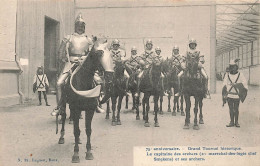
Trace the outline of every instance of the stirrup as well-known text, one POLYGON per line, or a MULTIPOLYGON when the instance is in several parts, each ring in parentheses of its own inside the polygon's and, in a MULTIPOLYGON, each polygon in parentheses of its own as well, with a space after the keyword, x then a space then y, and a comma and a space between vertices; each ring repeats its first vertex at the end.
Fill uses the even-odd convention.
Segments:
POLYGON ((58 108, 57 106, 56 109, 55 107, 51 113, 52 116, 57 116, 59 114, 60 110, 59 106, 58 108))

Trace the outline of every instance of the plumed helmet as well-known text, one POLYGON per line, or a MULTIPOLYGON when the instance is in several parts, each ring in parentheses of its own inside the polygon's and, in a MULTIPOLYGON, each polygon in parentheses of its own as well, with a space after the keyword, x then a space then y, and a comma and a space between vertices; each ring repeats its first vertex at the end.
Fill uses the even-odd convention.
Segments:
POLYGON ((160 47, 156 47, 155 50, 156 51, 161 51, 161 48, 160 47))
POLYGON ((120 47, 120 41, 118 39, 114 39, 116 40, 113 40, 112 45, 119 45, 120 47))
POLYGON ((75 20, 75 24, 78 23, 83 23, 85 26, 85 21, 84 21, 81 13, 80 12, 75 20))
POLYGON ((197 41, 193 38, 189 40, 189 45, 193 43, 194 45, 195 43, 197 47, 197 41))
POLYGON ((179 50, 179 48, 176 44, 173 48, 173 50, 179 50))
POLYGON ((134 45, 131 49, 131 53, 133 51, 137 51, 137 49, 134 45))
POLYGON ((150 40, 149 38, 146 42, 146 46, 148 44, 152 44, 153 45, 151 38, 150 40))

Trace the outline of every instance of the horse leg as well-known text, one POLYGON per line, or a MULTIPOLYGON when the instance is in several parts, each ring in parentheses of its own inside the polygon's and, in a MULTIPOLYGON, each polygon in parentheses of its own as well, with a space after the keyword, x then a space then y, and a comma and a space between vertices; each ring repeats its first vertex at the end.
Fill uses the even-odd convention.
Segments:
POLYGON ((73 124, 73 114, 71 108, 70 111, 70 115, 69 120, 69 124, 73 124))
POLYGON ((176 96, 177 100, 176 98, 177 102, 176 100, 177 108, 177 112, 180 112, 179 107, 179 96, 176 96))
POLYGON ((111 97, 112 103, 112 126, 116 126, 116 122, 115 113, 116 108, 117 96, 115 97, 111 97))
POLYGON ((132 91, 132 99, 133 103, 132 110, 134 111, 135 110, 136 102, 135 98, 136 98, 134 93, 132 91))
POLYGON ((195 98, 195 102, 194 113, 195 114, 194 117, 194 124, 193 129, 195 130, 199 130, 199 127, 197 121, 198 107, 199 100, 198 96, 193 97, 195 98))
POLYGON ((143 112, 143 119, 144 121, 146 117, 145 114, 145 103, 146 105, 145 101, 145 97, 144 95, 142 100, 143 112))
POLYGON ((178 98, 179 97, 174 95, 174 99, 173 102, 174 104, 173 109, 172 116, 176 116, 176 105, 178 98))
POLYGON ((184 95, 186 107, 185 109, 186 115, 184 129, 189 129, 190 119, 190 109, 191 105, 190 96, 188 95, 184 95))
POLYGON ((185 114, 183 110, 183 95, 179 96, 181 97, 180 100, 180 101, 181 107, 180 105, 181 112, 181 116, 185 116, 185 114))
POLYGON ((204 124, 202 111, 203 103, 203 98, 202 96, 199 100, 199 106, 200 112, 199 116, 200 120, 199 118, 199 124, 204 124))
POLYGON ((150 93, 145 93, 144 96, 144 103, 146 104, 145 115, 145 122, 144 126, 146 127, 150 127, 148 115, 150 108, 149 103, 150 93))
POLYGON ((171 112, 171 104, 170 106, 171 95, 168 95, 168 112, 171 112))
POLYGON ((126 95, 126 102, 125 109, 128 109, 128 103, 129 97, 130 96, 126 95))
POLYGON ((64 108, 65 107, 61 107, 61 123, 62 121, 61 135, 59 139, 58 144, 64 144, 65 140, 64 139, 65 131, 65 127, 66 113, 66 107, 64 108))
POLYGON ((140 120, 139 111, 139 100, 140 96, 139 95, 134 97, 135 103, 134 108, 135 106, 136 112, 136 120, 140 120))
POLYGON ((94 159, 93 155, 91 151, 91 134, 92 130, 91 126, 94 113, 94 110, 86 110, 85 113, 85 129, 87 137, 86 149, 87 149, 86 155, 85 159, 88 160, 92 160, 94 159))
POLYGON ((120 95, 118 100, 117 113, 117 125, 121 125, 120 114, 121 107, 123 98, 125 96, 121 95, 120 95))
MULTIPOLYGON (((163 99, 163 95, 160 95, 160 109, 159 114, 163 114, 162 107, 163 99)), ((158 101, 157 100, 157 102, 158 102, 158 101)))
POLYGON ((158 109, 158 103, 159 95, 154 95, 154 105, 155 115, 154 119, 155 123, 154 125, 155 127, 159 127, 158 118, 157 119, 158 109))
POLYGON ((110 108, 109 104, 109 100, 105 103, 107 104, 106 115, 105 119, 109 119, 110 108))
POLYGON ((72 157, 72 163, 78 163, 80 162, 79 155, 79 145, 78 147, 79 141, 80 132, 79 125, 79 120, 81 112, 82 111, 76 110, 74 110, 70 112, 73 112, 73 118, 74 134, 75 140, 74 153, 72 157))

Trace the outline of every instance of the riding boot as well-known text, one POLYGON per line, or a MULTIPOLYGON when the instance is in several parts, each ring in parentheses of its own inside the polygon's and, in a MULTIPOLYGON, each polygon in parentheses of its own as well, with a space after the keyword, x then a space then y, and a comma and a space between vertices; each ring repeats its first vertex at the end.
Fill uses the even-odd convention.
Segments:
POLYGON ((235 113, 235 125, 236 127, 240 127, 239 122, 238 124, 239 112, 237 110, 235 113))
POLYGON ((126 81, 126 96, 130 96, 131 94, 129 91, 129 78, 127 76, 126 81))
POLYGON ((230 110, 230 118, 231 120, 229 124, 225 126, 228 127, 233 127, 234 125, 234 111, 232 110, 230 110))

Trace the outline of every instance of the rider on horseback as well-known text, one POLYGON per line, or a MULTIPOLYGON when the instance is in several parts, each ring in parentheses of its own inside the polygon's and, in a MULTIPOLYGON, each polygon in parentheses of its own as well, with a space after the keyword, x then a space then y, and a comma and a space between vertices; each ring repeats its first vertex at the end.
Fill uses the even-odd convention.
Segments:
POLYGON ((137 49, 134 45, 131 49, 131 56, 127 63, 134 72, 138 71, 137 70, 142 68, 143 67, 141 61, 142 61, 142 57, 138 55, 137 54, 137 49))
MULTIPOLYGON (((112 41, 112 49, 110 50, 111 54, 111 56, 113 59, 114 65, 115 63, 116 62, 123 61, 126 56, 126 54, 125 50, 121 49, 120 46, 120 41, 118 39, 114 39, 116 40, 112 41)), ((128 93, 128 85, 129 77, 130 77, 128 72, 127 71, 127 67, 126 65, 126 69, 124 73, 124 74, 127 79, 126 84, 126 95, 128 95, 129 97, 130 93, 128 93)))
MULTIPOLYGON (((196 77, 198 71, 200 71, 205 81, 204 85, 205 87, 205 96, 203 97, 209 98, 208 85, 208 77, 204 68, 203 65, 205 61, 204 58, 204 56, 200 56, 200 51, 199 51, 196 49, 197 45, 197 43, 195 39, 191 39, 189 42, 189 49, 186 54, 185 61, 186 63, 183 69, 189 71, 186 73, 188 77, 196 77)), ((179 79, 184 73, 184 71, 182 71, 178 74, 179 79)))
MULTIPOLYGON (((88 54, 91 50, 93 46, 93 39, 89 37, 85 34, 85 23, 83 19, 81 14, 79 14, 75 21, 75 32, 72 34, 65 37, 62 41, 59 50, 59 57, 61 61, 61 66, 60 70, 61 72, 57 82, 57 107, 52 111, 51 115, 56 116, 61 108, 66 106, 65 94, 63 92, 63 88, 68 79, 67 79, 75 68, 75 67, 81 63, 82 63, 83 59, 86 58, 88 54)), ((103 67, 106 71, 110 71, 111 67, 109 63, 105 64, 107 60, 102 57, 101 58, 101 63, 104 64, 103 67)), ((106 79, 110 78, 111 73, 110 72, 106 72, 106 79)), ((110 86, 111 82, 111 81, 107 81, 110 86)))
POLYGON ((179 54, 179 48, 176 44, 173 48, 172 53, 172 57, 169 59, 171 67, 172 66, 176 66, 179 71, 181 71, 184 65, 185 57, 179 54))

